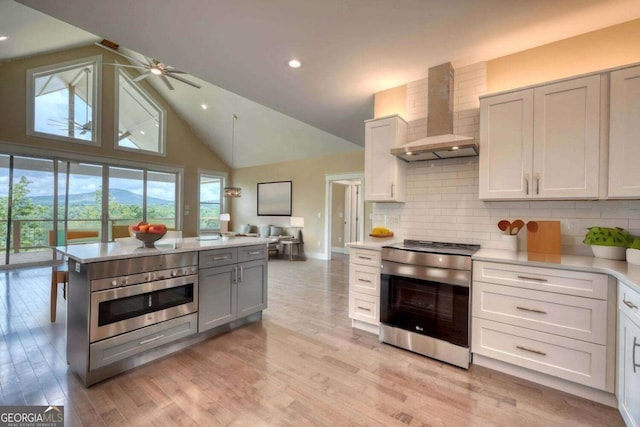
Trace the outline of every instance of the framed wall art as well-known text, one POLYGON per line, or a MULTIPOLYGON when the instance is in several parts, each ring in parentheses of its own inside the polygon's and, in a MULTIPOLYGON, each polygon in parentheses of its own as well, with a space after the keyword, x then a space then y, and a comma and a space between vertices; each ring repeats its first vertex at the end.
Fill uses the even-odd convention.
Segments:
POLYGON ((291 216, 292 212, 292 181, 281 181, 277 182, 257 183, 257 216, 291 216))

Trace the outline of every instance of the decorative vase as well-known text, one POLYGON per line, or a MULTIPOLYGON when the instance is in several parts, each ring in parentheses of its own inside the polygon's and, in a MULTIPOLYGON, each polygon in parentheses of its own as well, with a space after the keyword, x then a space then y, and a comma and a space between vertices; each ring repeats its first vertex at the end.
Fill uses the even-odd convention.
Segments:
POLYGON ((613 246, 591 245, 592 250, 595 257, 603 258, 607 259, 616 260, 625 260, 626 256, 626 247, 613 246))

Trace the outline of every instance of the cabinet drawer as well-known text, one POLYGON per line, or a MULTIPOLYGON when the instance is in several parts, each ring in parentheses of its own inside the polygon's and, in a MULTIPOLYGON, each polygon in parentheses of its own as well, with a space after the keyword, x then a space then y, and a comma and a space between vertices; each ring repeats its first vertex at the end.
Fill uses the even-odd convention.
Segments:
POLYGON ((157 324, 136 330, 135 331, 97 342, 90 345, 90 370, 94 370, 99 368, 135 355, 147 350, 172 342, 180 338, 194 334, 197 329, 197 313, 173 319, 157 324))
POLYGON ((474 318, 472 322, 472 352, 540 372, 599 389, 605 390, 606 384, 606 347, 599 345, 557 336, 482 319, 474 318))
POLYGON ((354 292, 349 292, 349 317, 358 320, 375 325, 379 325, 379 297, 371 295, 354 292))
POLYGON ((381 263, 381 253, 378 251, 368 249, 354 248, 350 248, 350 263, 380 267, 381 263))
POLYGON ((625 314, 635 323, 640 325, 640 293, 623 282, 619 282, 618 305, 621 312, 625 314))
POLYGON ((472 310, 473 316, 567 337, 604 345, 606 344, 607 312, 607 301, 551 293, 491 284, 480 282, 474 282, 472 310))
POLYGON ((205 268, 222 266, 237 263, 238 255, 237 248, 222 248, 206 251, 201 251, 199 254, 199 269, 205 268))
POLYGON ((476 261, 473 268, 473 280, 536 290, 606 300, 608 285, 607 276, 603 274, 588 273, 558 269, 555 269, 476 261))
POLYGON ((352 264, 349 267, 349 279, 350 291, 364 293, 378 297, 380 294, 380 275, 381 271, 379 267, 374 267, 366 265, 352 264))
POLYGON ((237 248, 237 252, 238 262, 252 261, 254 260, 267 259, 267 244, 264 245, 257 245, 242 247, 237 248))

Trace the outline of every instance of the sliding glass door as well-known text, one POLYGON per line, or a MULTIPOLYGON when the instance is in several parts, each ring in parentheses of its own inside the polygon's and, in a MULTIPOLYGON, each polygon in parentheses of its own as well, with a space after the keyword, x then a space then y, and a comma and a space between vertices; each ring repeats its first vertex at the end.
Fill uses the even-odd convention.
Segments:
POLYGON ((52 247, 77 243, 113 241, 116 237, 122 237, 122 230, 127 237, 127 226, 142 221, 161 223, 172 229, 179 229, 180 225, 178 217, 180 173, 141 168, 115 166, 61 159, 52 159, 0 154, 0 265, 11 264, 42 264, 52 261, 52 247))

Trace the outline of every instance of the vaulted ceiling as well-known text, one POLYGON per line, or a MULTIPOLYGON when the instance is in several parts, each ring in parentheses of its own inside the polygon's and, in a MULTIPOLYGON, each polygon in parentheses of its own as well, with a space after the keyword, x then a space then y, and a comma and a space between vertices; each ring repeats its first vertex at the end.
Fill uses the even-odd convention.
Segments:
MULTIPOLYGON (((22 34, 45 33, 44 42, 57 39, 71 44, 89 40, 93 34, 186 71, 204 86, 199 90, 176 82, 171 93, 160 84, 155 86, 212 149, 231 165, 232 114, 237 114, 233 168, 332 154, 360 149, 364 138, 364 120, 373 117, 373 93, 425 77, 429 67, 449 61, 456 67, 501 56, 640 17, 640 0, 413 0, 393 1, 371 0, 276 1, 248 0, 229 1, 219 0, 108 0, 19 0, 24 4, 89 32, 73 35, 54 32, 52 24, 34 23, 22 34), (302 68, 292 69, 286 65, 294 57, 302 62, 302 68)), ((0 0, 0 33, 7 28, 5 8, 15 9, 20 6, 9 0, 0 0)), ((0 44, 0 60, 5 59, 5 46, 0 44)), ((24 52, 16 51, 8 55, 21 56, 24 52)))

